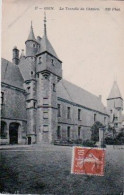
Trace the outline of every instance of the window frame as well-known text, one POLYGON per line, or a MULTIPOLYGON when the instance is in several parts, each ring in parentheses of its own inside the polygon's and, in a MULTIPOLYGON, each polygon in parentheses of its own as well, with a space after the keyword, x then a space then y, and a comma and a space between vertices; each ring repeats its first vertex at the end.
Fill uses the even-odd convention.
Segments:
POLYGON ((68 106, 67 109, 67 119, 70 119, 71 117, 71 107, 68 106))
POLYGON ((61 117, 61 104, 57 104, 58 113, 57 116, 60 117, 61 117))
POLYGON ((61 126, 57 126, 57 139, 61 139, 61 126))
POLYGON ((71 127, 69 126, 67 126, 67 139, 70 139, 71 135, 71 127))
POLYGON ((82 109, 78 108, 78 119, 80 122, 81 118, 81 110, 82 109))

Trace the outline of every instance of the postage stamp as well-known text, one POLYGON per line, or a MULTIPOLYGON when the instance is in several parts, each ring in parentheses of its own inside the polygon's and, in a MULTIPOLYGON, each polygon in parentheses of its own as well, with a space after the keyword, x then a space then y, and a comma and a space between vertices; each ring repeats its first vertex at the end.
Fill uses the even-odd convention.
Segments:
POLYGON ((101 148, 97 148, 83 147, 73 147, 72 162, 71 169, 71 173, 74 174, 80 174, 91 175, 104 176, 105 154, 105 149, 101 148))

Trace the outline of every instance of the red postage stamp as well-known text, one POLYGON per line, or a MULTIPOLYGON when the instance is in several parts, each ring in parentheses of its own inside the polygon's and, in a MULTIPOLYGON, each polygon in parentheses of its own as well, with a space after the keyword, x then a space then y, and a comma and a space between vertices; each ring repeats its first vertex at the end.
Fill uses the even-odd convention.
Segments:
POLYGON ((73 147, 72 165, 71 166, 71 173, 75 174, 79 174, 94 175, 103 176, 104 174, 104 167, 105 153, 105 149, 101 148, 97 148, 81 147, 73 147))

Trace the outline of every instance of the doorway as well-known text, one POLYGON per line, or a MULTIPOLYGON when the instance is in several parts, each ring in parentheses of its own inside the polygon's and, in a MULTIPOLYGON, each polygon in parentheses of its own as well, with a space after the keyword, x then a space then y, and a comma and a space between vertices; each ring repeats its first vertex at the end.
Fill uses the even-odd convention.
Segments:
POLYGON ((18 132, 19 124, 17 123, 10 123, 9 130, 9 131, 10 144, 18 144, 18 132))
POLYGON ((31 143, 31 137, 28 137, 28 145, 32 144, 31 143))

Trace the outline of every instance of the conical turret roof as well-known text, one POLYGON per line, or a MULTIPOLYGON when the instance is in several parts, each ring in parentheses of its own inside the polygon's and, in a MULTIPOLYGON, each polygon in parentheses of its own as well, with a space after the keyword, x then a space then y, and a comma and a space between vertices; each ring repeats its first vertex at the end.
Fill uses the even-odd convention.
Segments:
POLYGON ((58 59, 59 59, 54 49, 51 44, 46 35, 44 35, 41 41, 41 46, 39 51, 37 52, 40 53, 47 52, 51 54, 58 59))
POLYGON ((121 98, 122 98, 118 85, 116 81, 114 81, 112 88, 108 97, 108 99, 121 98))
POLYGON ((31 23, 30 32, 27 40, 31 40, 36 41, 33 30, 32 23, 31 21, 31 23))
POLYGON ((44 17, 44 36, 42 38, 41 42, 40 49, 37 54, 43 53, 44 52, 48 52, 49 53, 58 59, 59 59, 55 51, 47 37, 47 33, 46 24, 47 20, 46 22, 46 14, 44 17))

